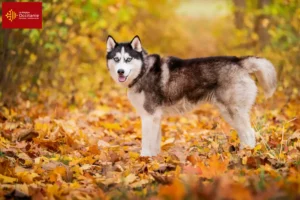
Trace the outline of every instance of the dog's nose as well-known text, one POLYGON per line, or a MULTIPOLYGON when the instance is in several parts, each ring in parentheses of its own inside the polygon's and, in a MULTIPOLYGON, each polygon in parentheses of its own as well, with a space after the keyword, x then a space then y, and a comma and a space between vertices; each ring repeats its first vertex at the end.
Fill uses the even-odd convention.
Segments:
POLYGON ((123 75, 125 71, 122 69, 118 69, 117 72, 119 75, 123 75))

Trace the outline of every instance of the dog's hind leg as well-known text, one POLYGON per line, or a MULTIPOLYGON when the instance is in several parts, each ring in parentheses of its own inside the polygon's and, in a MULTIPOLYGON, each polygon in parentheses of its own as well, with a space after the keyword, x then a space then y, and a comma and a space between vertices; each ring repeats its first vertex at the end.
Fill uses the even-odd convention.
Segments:
POLYGON ((223 91, 222 95, 217 96, 215 104, 216 104, 225 120, 237 131, 240 139, 240 147, 243 148, 247 146, 253 149, 256 145, 255 132, 251 126, 249 114, 249 110, 250 110, 255 100, 256 94, 257 89, 253 80, 249 77, 245 77, 242 81, 234 83, 234 84, 230 89, 223 91))
POLYGON ((255 133, 251 126, 248 111, 244 109, 238 108, 232 108, 234 107, 228 108, 221 104, 218 104, 219 109, 221 113, 221 114, 224 118, 238 133, 240 140, 240 147, 241 149, 247 146, 254 148, 256 143, 255 137, 255 133))

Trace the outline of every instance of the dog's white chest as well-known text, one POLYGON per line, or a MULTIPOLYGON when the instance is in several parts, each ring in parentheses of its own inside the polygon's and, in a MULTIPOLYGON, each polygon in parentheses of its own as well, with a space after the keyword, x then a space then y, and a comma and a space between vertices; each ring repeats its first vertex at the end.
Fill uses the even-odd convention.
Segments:
POLYGON ((144 92, 137 93, 137 92, 130 90, 128 90, 128 94, 127 92, 128 98, 131 103, 135 108, 137 112, 139 115, 143 115, 147 113, 147 112, 144 108, 145 99, 145 95, 144 92))

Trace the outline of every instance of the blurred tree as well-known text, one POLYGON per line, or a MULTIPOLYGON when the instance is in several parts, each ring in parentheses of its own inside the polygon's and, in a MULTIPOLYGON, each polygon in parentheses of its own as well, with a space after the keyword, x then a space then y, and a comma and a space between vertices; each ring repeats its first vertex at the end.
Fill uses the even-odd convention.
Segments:
POLYGON ((88 0, 84 1, 76 0, 59 1, 55 0, 43 1, 43 29, 21 29, 5 30, 0 32, 1 48, 1 78, 0 95, 4 101, 15 100, 16 94, 21 94, 26 98, 35 98, 51 95, 54 99, 60 94, 72 102, 85 97, 75 98, 79 91, 83 93, 92 95, 103 86, 102 81, 110 80, 106 68, 105 58, 106 48, 106 39, 108 34, 113 35, 118 41, 131 40, 133 36, 137 34, 141 36, 143 45, 149 49, 158 52, 169 50, 170 54, 184 52, 186 46, 182 45, 185 38, 185 30, 183 25, 176 15, 175 11, 178 3, 166 0, 143 1, 135 0, 127 1, 119 0, 88 0), (177 48, 180 44, 181 48, 177 48))
MULTIPOLYGON (((261 14, 260 14, 256 17, 255 26, 255 31, 257 34, 259 39, 258 41, 261 48, 265 47, 269 42, 269 38, 270 39, 268 31, 270 22, 270 18, 267 14, 263 13, 261 14)), ((270 5, 271 1, 272 0, 259 0, 257 4, 257 8, 258 10, 262 10, 266 7, 270 5)))
POLYGON ((240 29, 244 28, 244 14, 246 6, 246 0, 233 0, 233 2, 235 7, 234 14, 235 20, 235 24, 236 28, 240 29))
POLYGON ((1 90, 4 85, 6 76, 5 75, 5 74, 7 67, 8 51, 8 40, 10 31, 8 28, 7 30, 3 30, 3 35, 0 35, 4 38, 1 38, 1 44, 2 48, 0 53, 0 62, 2 66, 0 68, 0 82, 1 90))
POLYGON ((300 11, 300 0, 251 0, 246 0, 246 6, 242 14, 236 12, 241 10, 240 8, 244 1, 233 0, 233 14, 235 18, 236 30, 234 35, 232 35, 231 40, 227 37, 226 40, 227 47, 223 50, 227 53, 240 55, 249 54, 260 55, 269 58, 277 68, 279 78, 281 86, 278 88, 282 90, 284 89, 290 93, 295 93, 299 94, 300 76, 300 11), (244 26, 236 23, 240 23, 244 22, 244 26), (232 48, 232 46, 239 47, 237 48, 232 48), (243 18, 238 20, 237 17, 243 18))

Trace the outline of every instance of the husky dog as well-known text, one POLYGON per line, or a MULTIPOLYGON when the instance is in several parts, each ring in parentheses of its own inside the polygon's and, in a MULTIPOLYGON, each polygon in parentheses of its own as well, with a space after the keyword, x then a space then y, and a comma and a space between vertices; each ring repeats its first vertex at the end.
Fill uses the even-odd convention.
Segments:
POLYGON ((148 55, 142 47, 140 39, 136 36, 128 43, 118 43, 110 36, 108 36, 107 43, 107 67, 113 79, 118 83, 128 88, 128 98, 140 116, 142 121, 142 143, 141 156, 155 156, 160 152, 161 132, 161 118, 166 115, 181 114, 191 110, 203 102, 209 102, 216 106, 225 119, 238 133, 240 140, 240 148, 247 147, 254 148, 256 144, 255 132, 251 126, 249 118, 249 112, 256 98, 257 88, 255 83, 251 78, 249 74, 254 73, 262 86, 266 97, 271 97, 275 90, 277 81, 276 76, 276 72, 272 64, 266 59, 252 56, 242 57, 229 57, 225 56, 219 57, 195 58, 191 59, 182 59, 175 57, 161 57, 156 54, 148 55))

